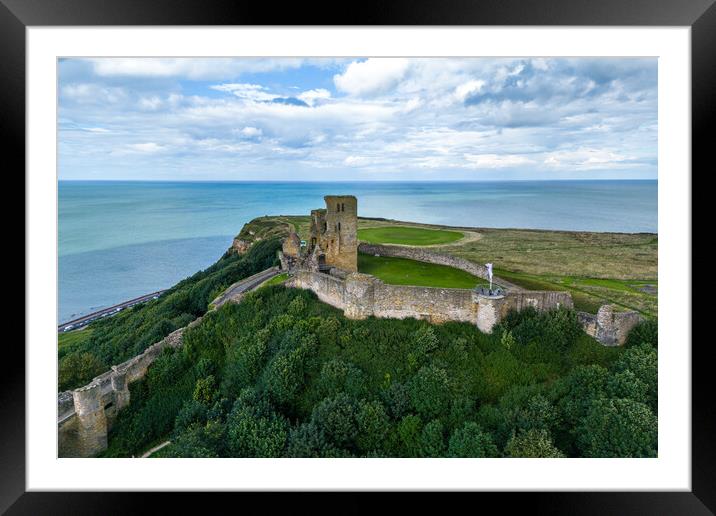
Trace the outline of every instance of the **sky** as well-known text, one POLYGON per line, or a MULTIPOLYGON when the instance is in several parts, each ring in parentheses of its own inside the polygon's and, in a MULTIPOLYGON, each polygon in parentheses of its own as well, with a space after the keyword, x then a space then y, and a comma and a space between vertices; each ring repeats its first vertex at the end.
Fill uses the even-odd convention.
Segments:
POLYGON ((657 58, 75 58, 59 60, 58 95, 58 172, 60 180, 153 180, 380 181, 607 179, 657 179, 657 58))

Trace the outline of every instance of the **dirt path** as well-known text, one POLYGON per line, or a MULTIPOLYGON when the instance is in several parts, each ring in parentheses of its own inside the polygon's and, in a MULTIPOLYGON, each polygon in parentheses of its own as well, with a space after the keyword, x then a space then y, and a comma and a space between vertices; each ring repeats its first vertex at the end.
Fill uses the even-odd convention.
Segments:
POLYGON ((152 448, 146 452, 141 456, 141 458, 145 458, 149 457, 154 453, 172 443, 168 440, 152 448))

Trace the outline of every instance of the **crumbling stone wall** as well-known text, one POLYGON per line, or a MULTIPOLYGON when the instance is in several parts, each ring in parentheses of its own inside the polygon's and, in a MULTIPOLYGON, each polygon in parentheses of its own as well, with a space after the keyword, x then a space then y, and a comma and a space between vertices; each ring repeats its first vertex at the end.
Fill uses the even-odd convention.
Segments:
POLYGON ((344 280, 333 275, 323 274, 305 270, 297 270, 294 274, 285 284, 292 287, 305 289, 313 291, 321 301, 341 309, 345 309, 346 286, 344 280))
POLYGON ((378 317, 393 318, 399 319, 412 317, 418 319, 424 319, 434 323, 441 323, 449 321, 458 321, 475 323, 479 306, 474 302, 471 290, 463 289, 389 285, 376 281, 374 299, 373 314, 378 317))
POLYGON ((520 311, 528 307, 532 307, 540 311, 553 310, 553 309, 564 308, 573 309, 573 301, 571 296, 568 292, 562 291, 526 291, 509 292, 505 297, 505 305, 502 310, 502 315, 504 315, 511 309, 520 311))
POLYGON ((632 311, 616 311, 614 305, 603 305, 598 311, 596 318, 596 333, 595 338, 604 345, 611 346, 620 346, 624 344, 628 334, 631 329, 644 319, 639 313, 632 311))
POLYGON ((520 310, 530 305, 539 310, 555 309, 561 306, 571 308, 572 300, 569 292, 537 291, 508 292, 499 296, 483 296, 472 290, 414 286, 388 285, 370 275, 355 273, 347 274, 344 279, 336 275, 301 270, 295 272, 294 276, 286 282, 286 286, 308 289, 316 293, 320 300, 343 310, 346 317, 360 319, 372 316, 386 318, 416 318, 438 323, 449 321, 460 321, 475 324, 481 331, 490 332, 494 324, 500 321, 511 308, 520 310))
POLYGON ((88 384, 73 391, 66 391, 58 394, 58 457, 90 457, 107 448, 107 435, 113 424, 119 411, 130 403, 129 384, 144 377, 150 365, 166 347, 176 347, 181 346, 183 331, 200 323, 201 317, 188 325, 173 332, 163 339, 149 347, 142 353, 96 377, 88 384))

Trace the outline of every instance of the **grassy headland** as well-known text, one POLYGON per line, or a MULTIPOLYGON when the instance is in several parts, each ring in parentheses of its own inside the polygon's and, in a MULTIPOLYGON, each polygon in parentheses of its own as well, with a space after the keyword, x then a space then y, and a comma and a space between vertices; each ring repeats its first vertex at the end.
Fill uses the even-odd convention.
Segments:
MULTIPOLYGON (((576 309, 593 313, 604 303, 611 303, 623 309, 636 310, 647 316, 657 317, 658 265, 658 235, 650 233, 612 233, 464 227, 453 227, 371 218, 358 218, 358 236, 371 242, 398 243, 405 245, 430 245, 430 250, 451 254, 481 264, 492 262, 495 268, 495 274, 524 288, 542 290, 567 290, 572 294, 576 309), (465 235, 458 239, 440 244, 434 243, 437 235, 465 235)), ((277 216, 258 218, 246 225, 242 233, 253 239, 276 233, 278 227, 285 233, 291 226, 304 241, 309 238, 310 216, 277 216)))

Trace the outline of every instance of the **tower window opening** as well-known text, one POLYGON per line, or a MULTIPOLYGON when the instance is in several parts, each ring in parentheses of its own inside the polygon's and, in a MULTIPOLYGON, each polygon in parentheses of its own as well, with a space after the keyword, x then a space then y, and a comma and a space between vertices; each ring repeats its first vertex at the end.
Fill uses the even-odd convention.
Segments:
POLYGON ((343 202, 341 205, 341 211, 345 211, 345 206, 343 202))
POLYGON ((337 203, 337 211, 339 212, 341 211, 340 207, 341 209, 340 203, 337 203))
POLYGON ((338 226, 338 230, 340 233, 341 229, 341 224, 339 221, 338 226))

